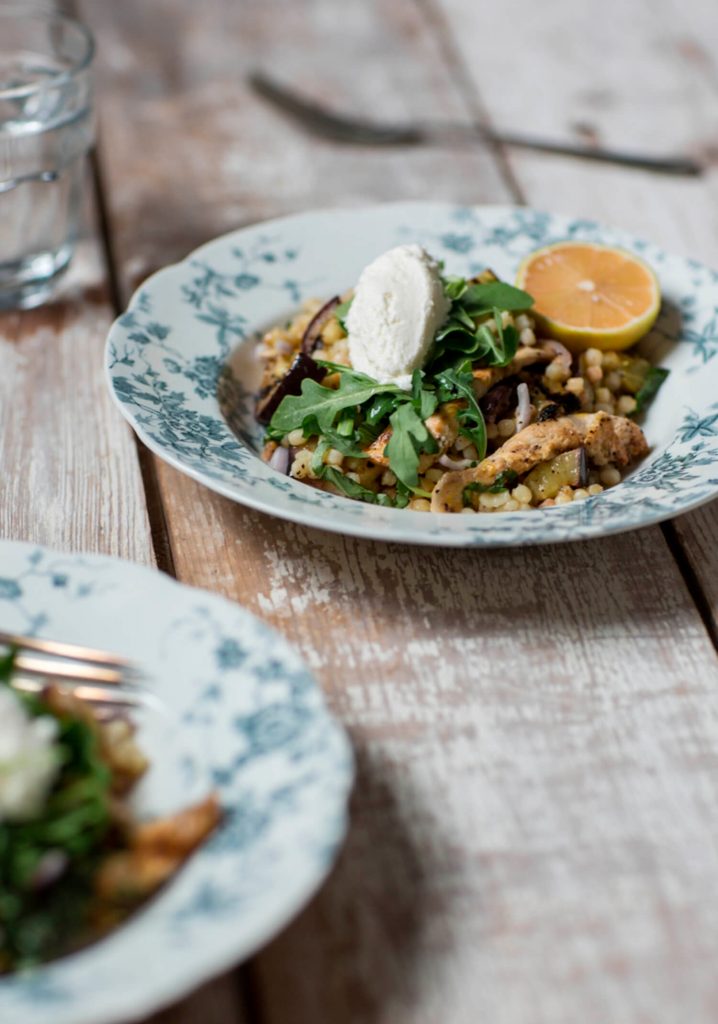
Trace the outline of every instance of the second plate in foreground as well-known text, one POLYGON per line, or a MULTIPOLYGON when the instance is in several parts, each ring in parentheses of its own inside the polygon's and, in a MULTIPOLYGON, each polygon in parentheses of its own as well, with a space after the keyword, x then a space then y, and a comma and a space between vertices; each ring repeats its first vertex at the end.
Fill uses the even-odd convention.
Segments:
POLYGON ((214 789, 225 814, 216 832, 160 892, 119 927, 92 945, 26 973, 0 977, 0 1020, 5 1024, 100 1024, 142 1018, 257 950, 302 907, 328 872, 347 825, 346 803, 353 773, 351 752, 345 734, 328 712, 317 684, 289 645, 243 609, 218 596, 181 585, 158 572, 103 556, 62 554, 28 544, 0 541, 2 627, 11 632, 63 640, 117 652, 139 664, 158 712, 138 720, 140 745, 152 763, 136 794, 138 815, 151 817, 183 807, 214 789))

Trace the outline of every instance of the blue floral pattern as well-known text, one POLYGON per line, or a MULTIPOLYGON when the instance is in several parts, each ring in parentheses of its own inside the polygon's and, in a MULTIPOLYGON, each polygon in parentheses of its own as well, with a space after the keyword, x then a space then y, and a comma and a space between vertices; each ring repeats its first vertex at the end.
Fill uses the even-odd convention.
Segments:
POLYGON ((409 203, 301 215, 242 230, 208 244, 183 263, 162 271, 146 282, 112 330, 107 345, 107 367, 114 399, 140 435, 159 455, 221 493, 264 511, 317 527, 373 538, 428 544, 487 546, 539 543, 591 537, 659 521, 718 495, 714 463, 718 450, 714 398, 718 388, 718 272, 587 219, 568 219, 531 209, 508 207, 457 207, 445 204, 409 203), (437 516, 367 505, 314 490, 273 471, 257 458, 262 436, 251 414, 259 374, 253 344, 265 328, 291 315, 302 300, 339 293, 355 282, 363 266, 381 251, 402 242, 420 242, 445 263, 448 273, 474 273, 487 266, 511 280, 521 259, 533 249, 567 238, 618 244, 648 260, 660 278, 665 301, 658 322, 641 347, 671 372, 644 424, 653 452, 620 486, 589 500, 535 513, 468 516, 437 516))
POLYGON ((352 776, 352 759, 347 739, 327 711, 320 691, 298 656, 277 635, 240 608, 216 596, 180 586, 158 572, 98 556, 62 555, 25 544, 0 540, 0 621, 4 629, 44 635, 116 650, 139 662, 163 711, 140 723, 153 767, 144 783, 143 809, 151 814, 193 799, 215 787, 225 812, 222 825, 168 888, 118 931, 80 953, 23 976, 0 978, 0 1020, 40 1024, 101 1024, 106 1020, 146 1017, 161 1001, 178 996, 234 960, 250 954, 294 913, 326 874, 346 829, 346 803, 352 776))

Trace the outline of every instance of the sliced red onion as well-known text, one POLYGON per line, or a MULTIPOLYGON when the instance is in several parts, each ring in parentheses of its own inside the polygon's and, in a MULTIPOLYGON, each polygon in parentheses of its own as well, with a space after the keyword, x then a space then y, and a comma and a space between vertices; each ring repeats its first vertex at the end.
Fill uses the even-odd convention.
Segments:
POLYGON ((290 458, 289 449, 280 445, 274 450, 267 464, 280 473, 285 475, 289 472, 290 458))
POLYGON ((325 324, 333 314, 336 307, 340 305, 341 301, 340 296, 334 296, 319 309, 306 328, 302 339, 301 350, 304 354, 309 355, 313 353, 322 330, 325 324))
POLYGON ((255 417, 259 423, 268 424, 284 397, 288 395, 300 395, 303 381, 307 378, 320 382, 325 375, 325 370, 321 367, 310 357, 300 352, 295 358, 290 367, 280 380, 262 390, 258 398, 255 409, 255 417))
POLYGON ((455 460, 444 454, 438 459, 438 463, 445 468, 454 471, 462 470, 468 468, 473 463, 468 459, 455 460))
POLYGON ((551 352, 565 365, 567 369, 571 368, 573 360, 571 352, 560 342, 552 339, 550 340, 542 340, 541 344, 543 348, 551 352))
POLYGON ((51 885, 59 879, 65 871, 69 862, 68 854, 59 849, 50 849, 42 856, 32 877, 31 885, 34 890, 41 890, 51 885))
POLYGON ((532 412, 528 383, 522 382, 517 387, 517 406, 515 430, 517 434, 524 429, 531 422, 532 412))

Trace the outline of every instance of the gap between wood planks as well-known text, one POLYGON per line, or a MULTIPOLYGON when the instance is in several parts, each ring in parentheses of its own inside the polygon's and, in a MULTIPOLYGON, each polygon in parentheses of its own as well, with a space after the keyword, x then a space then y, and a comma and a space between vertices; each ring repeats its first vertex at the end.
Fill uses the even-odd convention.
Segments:
MULTIPOLYGON (((154 456, 132 430, 144 490, 153 548, 158 569, 176 578, 176 573, 164 506, 159 485, 154 456)), ((109 212, 105 192, 104 179, 98 149, 94 148, 90 157, 91 172, 100 239, 100 246, 114 314, 119 317, 124 310, 118 272, 112 241, 109 212)))
MULTIPOLYGON (((177 575, 163 500, 159 483, 154 455, 132 430, 138 458, 151 532, 151 540, 158 569, 177 579, 177 575)), ((110 300, 116 317, 121 315, 125 307, 123 300, 112 237, 111 223, 105 188, 105 181, 98 149, 94 148, 90 156, 91 175, 100 240, 100 247, 110 294, 110 300)), ((250 960, 227 973, 230 988, 239 1004, 243 1021, 247 1024, 264 1024, 265 1018, 262 1012, 255 975, 250 960)), ((175 1007, 171 1006, 159 1012, 156 1024, 161 1024, 162 1019, 174 1020, 175 1007)), ((225 1024, 236 1024, 233 1020, 225 1024)))
MULTIPOLYGON (((413 0, 438 40, 446 61, 447 73, 453 81, 459 95, 465 104, 472 120, 478 127, 491 128, 490 116, 472 79, 444 12, 435 0, 413 0)), ((668 549, 676 564, 712 644, 718 655, 718 624, 712 613, 710 603, 703 590, 690 558, 679 537, 673 520, 658 524, 668 549)), ((511 166, 505 146, 496 140, 480 143, 486 146, 495 158, 498 170, 508 190, 519 205, 527 205, 526 196, 511 166)))

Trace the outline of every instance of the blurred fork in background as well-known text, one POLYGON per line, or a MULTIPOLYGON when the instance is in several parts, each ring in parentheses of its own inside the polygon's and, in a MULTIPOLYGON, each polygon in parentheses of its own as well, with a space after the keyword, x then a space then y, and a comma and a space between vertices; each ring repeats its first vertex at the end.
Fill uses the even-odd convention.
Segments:
POLYGON ((254 70, 247 78, 254 91, 316 135, 341 143, 373 146, 474 144, 478 141, 570 156, 668 174, 694 176, 702 174, 703 166, 695 160, 682 156, 656 156, 550 140, 519 133, 498 131, 478 124, 432 120, 386 124, 359 117, 337 113, 281 84, 261 70, 254 70))

